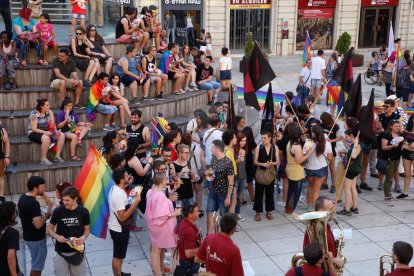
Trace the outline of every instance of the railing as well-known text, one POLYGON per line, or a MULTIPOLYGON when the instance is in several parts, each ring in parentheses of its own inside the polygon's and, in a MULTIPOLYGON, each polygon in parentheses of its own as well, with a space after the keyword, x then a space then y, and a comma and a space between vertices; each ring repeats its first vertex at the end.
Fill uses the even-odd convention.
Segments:
MULTIPOLYGON (((44 0, 42 3, 42 12, 49 14, 51 22, 56 23, 71 23, 71 16, 72 6, 68 0, 44 0)), ((22 6, 22 1, 12 1, 11 8, 12 14, 12 18, 16 18, 22 6)))

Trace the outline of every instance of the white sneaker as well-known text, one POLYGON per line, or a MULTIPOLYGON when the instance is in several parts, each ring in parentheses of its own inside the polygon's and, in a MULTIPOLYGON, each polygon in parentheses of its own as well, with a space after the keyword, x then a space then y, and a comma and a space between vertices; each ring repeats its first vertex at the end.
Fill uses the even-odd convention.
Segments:
POLYGON ((282 201, 277 201, 276 204, 278 206, 285 207, 286 203, 282 201))
POLYGON ((246 220, 239 214, 237 214, 238 219, 240 222, 244 222, 246 220))
POLYGON ((307 199, 302 195, 301 194, 299 201, 301 203, 307 203, 307 199))

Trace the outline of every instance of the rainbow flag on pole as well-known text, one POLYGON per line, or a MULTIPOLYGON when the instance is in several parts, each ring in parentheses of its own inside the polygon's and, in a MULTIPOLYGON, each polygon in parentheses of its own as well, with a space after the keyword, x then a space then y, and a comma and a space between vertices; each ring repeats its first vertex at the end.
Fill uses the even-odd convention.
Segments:
POLYGON ((112 178, 112 172, 105 160, 95 147, 91 143, 89 151, 79 174, 75 182, 75 187, 79 190, 80 198, 84 207, 88 209, 90 214, 90 230, 93 235, 105 239, 107 233, 109 214, 109 210, 108 197, 111 187, 115 184, 112 178))
POLYGON ((311 59, 311 42, 310 37, 308 31, 306 31, 306 37, 305 42, 302 59, 302 67, 306 67, 307 63, 307 61, 311 59))
POLYGON ((407 107, 405 111, 406 114, 409 115, 413 115, 414 113, 414 107, 407 107))
POLYGON ((101 97, 101 93, 104 87, 101 83, 100 81, 96 81, 96 83, 90 88, 88 101, 86 111, 87 119, 91 122, 95 120, 96 116, 96 114, 95 109, 98 104, 101 97))
MULTIPOLYGON (((265 109, 264 108, 265 101, 266 99, 267 91, 259 90, 255 92, 255 93, 259 103, 260 109, 261 110, 265 109)), ((272 93, 273 97, 273 101, 274 103, 278 103, 282 102, 286 99, 284 94, 278 93, 272 93)), ((237 87, 237 98, 240 100, 244 100, 244 88, 242 87, 237 87)))
POLYGON ((401 70, 405 67, 407 66, 406 62, 405 60, 400 46, 397 46, 396 56, 396 60, 397 70, 401 70))

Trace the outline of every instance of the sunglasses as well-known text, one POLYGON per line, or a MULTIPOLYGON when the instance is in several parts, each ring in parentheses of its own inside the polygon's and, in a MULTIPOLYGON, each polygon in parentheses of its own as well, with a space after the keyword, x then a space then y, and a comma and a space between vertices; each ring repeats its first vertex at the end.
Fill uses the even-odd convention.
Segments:
POLYGON ((83 35, 83 33, 76 33, 76 35, 83 35))
POLYGON ((96 31, 96 29, 92 29, 89 31, 96 31))
POLYGON ((391 106, 386 105, 382 106, 385 108, 389 108, 391 106))

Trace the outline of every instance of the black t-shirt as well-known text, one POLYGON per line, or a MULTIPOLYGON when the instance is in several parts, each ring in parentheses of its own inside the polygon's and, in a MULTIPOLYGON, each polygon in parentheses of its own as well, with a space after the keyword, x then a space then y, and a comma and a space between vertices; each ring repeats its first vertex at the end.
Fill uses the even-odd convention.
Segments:
POLYGON ((213 76, 214 71, 212 67, 210 66, 206 69, 204 64, 201 64, 197 66, 196 73, 196 82, 198 82, 207 79, 211 76, 213 76))
POLYGON ((288 156, 287 155, 286 152, 287 144, 288 144, 290 140, 290 136, 286 135, 283 135, 281 140, 277 143, 277 145, 280 151, 282 151, 284 157, 288 156))
POLYGON ((394 112, 391 116, 388 117, 383 113, 379 115, 379 120, 381 124, 384 131, 386 131, 388 124, 393 120, 398 120, 400 117, 400 115, 394 112))
POLYGON ((46 236, 46 224, 39 229, 35 228, 33 224, 33 218, 41 216, 41 212, 40 205, 36 198, 32 196, 28 196, 24 194, 19 198, 18 205, 18 210, 22 225, 23 230, 23 234, 24 240, 29 241, 38 241, 44 239, 46 236))
MULTIPOLYGON (((193 192, 190 173, 189 172, 189 177, 185 178, 179 178, 181 179, 183 183, 177 191, 179 200, 185 199, 189 199, 193 197, 193 192)), ((173 164, 177 175, 182 171, 185 166, 182 166, 174 162, 173 164)), ((191 171, 191 166, 190 162, 188 162, 187 166, 191 171)))
POLYGON ((52 61, 52 66, 53 68, 51 78, 51 82, 56 79, 58 79, 54 71, 54 69, 59 69, 61 74, 67 78, 69 78, 71 77, 71 73, 76 72, 76 65, 75 61, 70 58, 68 59, 66 63, 64 63, 58 60, 58 58, 57 58, 52 61))
POLYGON ((213 156, 212 159, 211 163, 211 167, 214 171, 215 172, 215 176, 213 180, 212 188, 211 189, 218 195, 227 195, 228 187, 229 183, 228 182, 228 176, 234 175, 234 167, 232 162, 226 155, 225 157, 221 159, 217 159, 217 158, 213 156))
POLYGON ((319 121, 320 122, 319 120, 312 116, 311 116, 308 118, 307 119, 305 123, 304 128, 308 129, 310 131, 312 127, 312 124, 319 121))
MULTIPOLYGON (((382 150, 382 158, 385 160, 396 160, 400 159, 402 153, 401 146, 401 142, 399 147, 393 148, 389 150, 382 150)), ((388 141, 387 145, 391 145, 391 143, 390 143, 393 139, 392 135, 388 134, 389 133, 384 133, 382 137, 382 139, 386 139, 388 141)))
MULTIPOLYGON (((8 256, 8 250, 11 249, 19 250, 19 232, 15 229, 11 227, 8 227, 5 231, 0 240, 0 275, 5 276, 13 275, 10 272, 7 258, 8 256)), ((16 270, 17 274, 20 270, 19 269, 17 257, 16 258, 16 270)), ((0 226, 0 231, 2 231, 6 228, 2 226, 1 228, 0 226)))
MULTIPOLYGON (((84 207, 78 205, 77 209, 71 210, 67 210, 64 206, 60 206, 55 209, 50 220, 50 224, 56 225, 56 233, 65 237, 65 238, 74 237, 78 238, 82 236, 84 232, 84 226, 90 225, 89 211, 84 207)), ((55 246, 55 250, 58 252, 63 253, 78 252, 72 248, 66 243, 61 243, 56 241, 55 246)))

